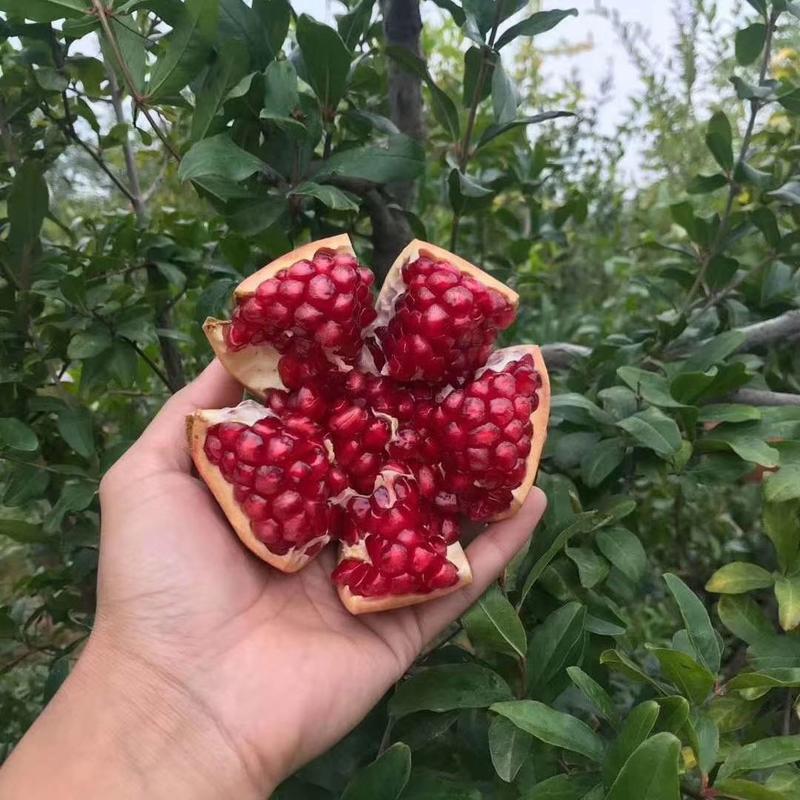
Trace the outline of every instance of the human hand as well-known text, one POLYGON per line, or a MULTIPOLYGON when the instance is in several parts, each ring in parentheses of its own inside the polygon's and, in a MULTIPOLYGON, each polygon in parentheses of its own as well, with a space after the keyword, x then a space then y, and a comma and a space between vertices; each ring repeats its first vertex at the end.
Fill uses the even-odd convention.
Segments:
POLYGON ((185 417, 197 409, 234 405, 242 391, 216 360, 190 385, 172 397, 135 445, 113 466, 101 484, 102 529, 96 626, 70 679, 9 762, 10 780, 39 763, 49 763, 48 771, 39 770, 39 791, 26 784, 26 798, 44 796, 56 786, 64 797, 64 776, 56 777, 63 754, 40 752, 61 748, 60 740, 70 739, 70 719, 80 719, 84 730, 96 726, 93 743, 81 743, 88 763, 73 760, 70 780, 88 779, 74 796, 112 796, 264 798, 283 778, 342 738, 405 672, 424 646, 484 592, 528 539, 545 508, 544 495, 535 488, 516 517, 493 525, 467 548, 474 583, 446 597, 417 606, 355 618, 344 609, 329 578, 336 556, 329 550, 299 573, 284 576, 257 560, 240 544, 204 483, 193 477, 184 431, 185 417))

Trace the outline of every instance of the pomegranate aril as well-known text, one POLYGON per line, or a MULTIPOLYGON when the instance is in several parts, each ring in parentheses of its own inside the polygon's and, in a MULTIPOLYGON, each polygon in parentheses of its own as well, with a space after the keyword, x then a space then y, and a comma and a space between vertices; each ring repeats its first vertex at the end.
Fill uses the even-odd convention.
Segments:
POLYGON ((389 587, 389 593, 393 595, 403 595, 410 594, 418 590, 419 585, 417 578, 410 574, 404 574, 392 578, 389 587))
POLYGON ((208 434, 204 444, 204 452, 211 463, 218 464, 222 456, 223 451, 223 447, 222 443, 218 437, 208 434))
POLYGON ((442 559, 436 553, 422 546, 417 546, 412 550, 410 555, 411 567, 415 573, 423 573, 435 566, 442 559))
POLYGON ((228 450, 234 447, 239 436, 246 428, 244 424, 232 422, 233 423, 223 423, 216 427, 216 432, 224 449, 228 450))
POLYGON ((436 572, 427 576, 426 581, 427 586, 434 590, 448 588, 458 582, 458 573, 456 568, 452 563, 445 561, 436 572))

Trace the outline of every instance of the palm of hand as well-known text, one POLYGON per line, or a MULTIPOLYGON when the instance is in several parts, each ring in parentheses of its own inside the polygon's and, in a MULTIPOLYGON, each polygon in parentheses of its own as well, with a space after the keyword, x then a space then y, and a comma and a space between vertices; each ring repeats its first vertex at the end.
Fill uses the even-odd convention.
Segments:
POLYGON ((110 629, 117 644, 165 675, 202 704, 255 779, 277 781, 337 741, 358 722, 410 665, 423 646, 474 601, 526 540, 544 508, 543 496, 537 490, 515 519, 497 524, 468 549, 476 577, 472 586, 429 604, 373 615, 352 617, 341 604, 329 578, 335 558, 328 551, 299 573, 285 576, 265 566, 240 545, 204 484, 192 476, 182 432, 184 416, 201 406, 216 407, 237 402, 240 391, 216 362, 195 382, 173 398, 135 446, 115 466, 102 486, 103 527, 97 627, 110 629))

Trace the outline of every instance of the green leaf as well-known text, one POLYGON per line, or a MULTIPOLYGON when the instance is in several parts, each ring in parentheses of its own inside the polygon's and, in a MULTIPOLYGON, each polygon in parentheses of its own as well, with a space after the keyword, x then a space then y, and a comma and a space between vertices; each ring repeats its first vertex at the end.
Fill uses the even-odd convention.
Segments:
POLYGON ((601 653, 600 658, 600 663, 606 665, 613 670, 619 672, 634 681, 649 684, 659 692, 665 693, 665 688, 657 681, 645 672, 633 661, 623 653, 618 650, 609 649, 601 653))
POLYGON ((781 792, 771 790, 756 782, 743 779, 729 779, 714 782, 714 790, 719 793, 719 796, 733 800, 787 800, 787 795, 781 792))
POLYGON ((495 46, 498 50, 521 35, 531 37, 547 31, 555 27, 564 19, 569 16, 577 16, 578 10, 574 9, 556 9, 538 12, 510 27, 497 39, 495 46))
POLYGON ((48 537, 43 531, 41 525, 32 523, 21 519, 5 518, 0 518, 0 535, 5 536, 17 542, 26 544, 46 541, 48 537))
POLYGON ((25 452, 30 452, 35 451, 38 447, 38 440, 36 435, 30 427, 18 419, 5 417, 0 419, 0 447, 5 447, 25 452))
POLYGON ((208 58, 216 32, 219 7, 218 0, 188 0, 172 32, 162 41, 161 46, 165 48, 152 69, 147 91, 148 99, 154 100, 175 95, 195 77, 208 58))
POLYGON ((602 762, 604 753, 604 741, 584 723, 573 716, 557 711, 540 702, 531 700, 520 700, 495 703, 489 709, 507 718, 520 728, 538 739, 556 747, 579 753, 596 762, 602 762))
POLYGON ((494 583, 467 613, 461 618, 471 642, 475 645, 500 653, 504 653, 513 657, 525 658, 527 641, 525 629, 516 611, 506 596, 494 583))
POLYGON ((351 11, 338 17, 337 22, 337 28, 346 46, 351 50, 356 47, 369 28, 374 4, 374 0, 360 0, 351 11))
POLYGON ((529 793, 525 794, 525 800, 597 800, 597 795, 592 792, 596 779, 593 775, 577 773, 571 774, 558 774, 536 783, 529 793))
POLYGON ((721 173, 706 175, 699 174, 693 177, 687 185, 687 193, 692 194, 703 194, 712 192, 727 185, 728 181, 727 177, 721 173))
POLYGON ((554 679, 560 676, 566 667, 572 665, 580 655, 584 632, 586 608, 577 602, 568 602, 551 613, 530 633, 528 651, 528 680, 532 694, 543 689, 554 679))
MULTIPOLYGON (((483 800, 483 793, 476 787, 468 777, 458 777, 425 769, 414 769, 407 787, 402 796, 402 800, 483 800)), ((302 795, 304 800, 306 795, 302 795)))
POLYGON ((660 697, 655 701, 659 704, 661 710, 659 716, 656 726, 657 731, 670 733, 677 736, 681 735, 683 729, 689 718, 690 706, 688 701, 683 696, 671 695, 672 696, 660 697))
POLYGON ((97 325, 92 327, 86 331, 80 332, 74 335, 70 341, 67 348, 67 354, 70 359, 82 359, 94 357, 105 351, 111 346, 112 342, 111 336, 109 330, 104 326, 97 325))
POLYGON ((515 779, 524 761, 530 752, 532 745, 532 737, 509 720, 502 716, 496 716, 491 721, 488 731, 488 740, 490 756, 497 775, 503 780, 510 783, 515 779))
POLYGON ((518 603, 520 608, 530 591, 552 560, 563 548, 573 535, 591 529, 594 518, 594 514, 590 512, 575 519, 558 533, 546 550, 536 561, 525 579, 518 603))
POLYGON ((12 249, 18 252, 27 252, 38 239, 41 226, 48 211, 49 199, 48 187, 43 176, 42 165, 36 161, 24 161, 16 172, 7 200, 7 213, 10 226, 8 237, 8 242, 12 249))
POLYGON ((617 438, 611 438, 602 441, 594 445, 585 452, 581 460, 581 479, 588 487, 593 488, 601 484, 623 462, 625 454, 624 442, 617 438))
POLYGON ((677 603, 691 642, 701 661, 712 673, 716 675, 720 667, 721 656, 720 645, 706 609, 700 600, 681 579, 670 573, 666 573, 663 578, 677 603))
POLYGON ((780 460, 780 455, 777 449, 769 445, 761 439, 741 431, 728 429, 718 429, 703 438, 701 444, 711 447, 728 447, 739 456, 742 460, 770 468, 777 466, 780 460))
POLYGON ((778 471, 767 478, 764 483, 764 496, 768 503, 782 504, 788 501, 800 499, 800 464, 788 464, 782 466, 778 471))
POLYGON ((519 102, 519 98, 514 83, 504 70, 501 58, 498 57, 493 71, 491 87, 494 122, 501 125, 514 120, 519 102))
POLYGON ((800 760, 800 735, 792 736, 775 736, 745 745, 732 751, 718 771, 718 781, 741 772, 765 769, 792 763, 800 760))
POLYGON ((738 404, 716 404, 701 407, 698 416, 698 422, 724 422, 735 423, 752 421, 761 419, 761 411, 756 407, 738 404))
POLYGON ((619 718, 612 699, 606 690, 590 676, 577 666, 571 666, 566 669, 570 679, 578 689, 589 701, 601 717, 614 726, 618 726, 619 718))
POLYGON ((291 62, 287 60, 281 60, 270 63, 264 73, 264 104, 260 114, 260 118, 287 120, 299 104, 298 81, 295 69, 291 62))
POLYGON ((737 62, 741 65, 745 66, 750 64, 756 60, 763 49, 766 37, 766 25, 762 23, 754 23, 743 29, 737 31, 735 38, 735 54, 737 62))
POLYGON ((719 750, 719 729, 713 717, 706 712, 696 712, 689 724, 694 730, 697 740, 696 756, 702 774, 709 774, 716 764, 719 750))
POLYGON ((706 131, 705 141, 714 158, 722 169, 729 173, 733 167, 732 132, 730 122, 723 111, 716 111, 709 120, 706 131))
POLYGON ((347 211, 358 211, 360 205, 346 193, 332 186, 319 184, 308 181, 306 181, 293 189, 289 194, 293 195, 313 197, 321 202, 326 206, 334 210, 347 211))
POLYGON ((648 647, 648 651, 654 655, 660 663, 663 675, 672 683, 695 705, 700 705, 705 701, 714 687, 715 679, 714 675, 688 655, 682 652, 665 648, 648 647))
POLYGON ((630 756, 650 734, 659 715, 660 709, 659 705, 653 700, 648 700, 634 707, 625 718, 615 739, 609 747, 603 767, 603 777, 605 785, 610 786, 630 756))
POLYGON ((200 141, 194 144, 182 159, 178 172, 179 180, 185 181, 208 176, 215 176, 234 181, 242 181, 267 167, 260 159, 244 150, 234 143, 227 133, 222 133, 200 141))
POLYGON ((775 579, 774 590, 778 605, 779 623, 784 630, 789 631, 800 625, 800 575, 790 577, 780 576, 775 579))
POLYGON ((766 193, 766 195, 775 199, 786 205, 793 206, 800 205, 800 181, 790 180, 777 189, 766 193))
POLYGON ((664 457, 676 454, 681 446, 681 435, 677 424, 669 417, 654 407, 650 407, 616 423, 618 427, 626 431, 634 440, 636 444, 652 450, 657 454, 664 457))
POLYGON ((353 55, 335 29, 315 20, 307 14, 302 14, 297 21, 296 36, 306 69, 308 81, 321 104, 324 118, 332 116, 345 92, 350 66, 353 55))
POLYGON ((638 583, 644 575, 647 563, 647 557, 643 545, 637 536, 625 528, 615 526, 598 532, 596 539, 597 547, 606 558, 630 580, 634 583, 638 583))
POLYGON ((209 69, 204 79, 202 88, 196 93, 194 114, 192 115, 191 136, 192 141, 197 141, 205 137, 214 118, 222 107, 228 92, 247 72, 249 64, 248 54, 244 45, 235 39, 228 42, 209 69))
POLYGON ((608 562, 589 548, 583 547, 567 547, 564 554, 574 562, 578 570, 580 582, 583 587, 589 589, 595 586, 606 578, 610 568, 608 562))
MULTIPOLYGON (((147 38, 139 32, 137 23, 132 16, 115 16, 110 17, 111 27, 117 40, 124 64, 127 66, 127 72, 133 80, 133 85, 138 92, 143 91, 146 67, 147 38)), ((120 82, 124 82, 124 73, 120 72, 120 82)), ((107 59, 116 66, 115 58, 107 59)))
POLYGON ((731 562, 718 569, 710 578, 705 587, 707 591, 724 594, 739 594, 762 588, 773 586, 773 576, 766 570, 755 564, 744 562, 731 562))
POLYGON ((755 644, 766 637, 773 636, 774 632, 764 616, 762 611, 752 598, 745 596, 738 596, 724 595, 719 602, 717 611, 724 626, 737 637, 751 645, 755 644))
POLYGON ((410 73, 422 79, 429 88, 431 95, 431 109, 438 122, 453 140, 458 138, 460 130, 459 116, 454 102, 434 81, 428 69, 426 62, 407 48, 399 46, 387 46, 386 53, 410 73))
POLYGON ((396 717, 422 710, 427 710, 440 712, 458 708, 484 708, 500 700, 508 699, 513 695, 507 684, 497 673, 476 664, 452 664, 431 667, 417 673, 401 683, 389 703, 389 712, 396 717))
POLYGON ((84 407, 64 407, 57 415, 57 427, 63 439, 76 453, 85 458, 93 456, 95 452, 95 445, 91 412, 84 407))
POLYGON ((79 0, 1 0, 0 5, 0 10, 32 21, 46 23, 66 18, 68 19, 81 17, 91 11, 90 3, 79 0))
POLYGON ((256 56, 265 51, 270 60, 278 58, 287 35, 293 12, 289 0, 253 0, 253 10, 263 26, 263 31, 255 29, 252 36, 251 53, 252 55, 254 45, 256 56), (268 45, 265 49, 264 44, 268 45))
POLYGON ((420 143, 404 135, 389 136, 386 144, 375 144, 357 147, 336 153, 325 162, 315 176, 316 180, 337 175, 352 178, 357 178, 381 184, 414 179, 423 171, 425 158, 424 151, 420 143))
POLYGON ((625 383, 638 395, 651 404, 662 407, 682 408, 683 404, 675 400, 670 391, 670 385, 667 378, 656 373, 629 366, 622 366, 617 369, 617 375, 625 383))
POLYGON ((638 800, 680 800, 679 777, 679 758, 681 745, 679 739, 668 733, 658 733, 640 744, 625 762, 606 796, 606 800, 629 800, 634 797, 638 800))
POLYGON ((713 366, 723 361, 730 355, 736 352, 744 344, 745 334, 737 330, 725 332, 714 337, 703 344, 685 361, 681 368, 682 372, 705 372, 713 366))
POLYGON ((756 672, 744 672, 737 675, 727 684, 730 689, 762 688, 789 687, 800 687, 800 668, 777 668, 772 670, 764 670, 756 672))
MULTIPOLYGON (((794 502, 777 503, 773 502, 768 502, 764 504, 762 515, 764 530, 775 548, 780 569, 785 573, 790 572, 796 564, 800 553, 800 503, 794 502)), ((781 472, 786 468, 782 467, 781 472)))
POLYGON ((759 704, 732 694, 727 696, 715 697, 708 706, 708 714, 712 717, 721 733, 726 733, 741 729, 750 723, 759 709, 759 704))
POLYGON ((405 788, 411 772, 411 752, 407 745, 401 742, 397 742, 389 747, 371 764, 355 773, 341 796, 341 800, 397 800, 405 788))
POLYGON ((484 146, 496 138, 516 128, 536 124, 554 119, 575 116, 572 112, 560 110, 544 112, 520 118, 500 124, 493 124, 486 128, 480 135, 476 146, 476 150, 484 146))

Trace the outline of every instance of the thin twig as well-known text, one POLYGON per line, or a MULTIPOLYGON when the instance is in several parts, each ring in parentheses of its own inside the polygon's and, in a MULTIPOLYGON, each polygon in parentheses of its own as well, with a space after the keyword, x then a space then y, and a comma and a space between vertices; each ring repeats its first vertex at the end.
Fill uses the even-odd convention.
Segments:
POLYGON ((170 384, 169 380, 165 374, 161 369, 146 353, 136 342, 126 337, 122 337, 122 340, 133 348, 136 352, 159 378, 170 392, 173 392, 173 388, 170 384))
MULTIPOLYGON (((683 307, 683 313, 687 312, 690 307, 695 295, 700 288, 704 280, 710 263, 718 253, 721 245, 728 231, 733 203, 739 188, 735 178, 737 172, 745 162, 749 148, 757 116, 764 103, 758 98, 753 97, 750 101, 750 113, 738 156, 731 172, 729 189, 725 207, 714 241, 702 260, 701 267, 690 289, 683 307)), ((773 11, 768 20, 762 61, 759 74, 759 85, 763 84, 769 65, 773 35, 777 18, 779 12, 773 11)))

